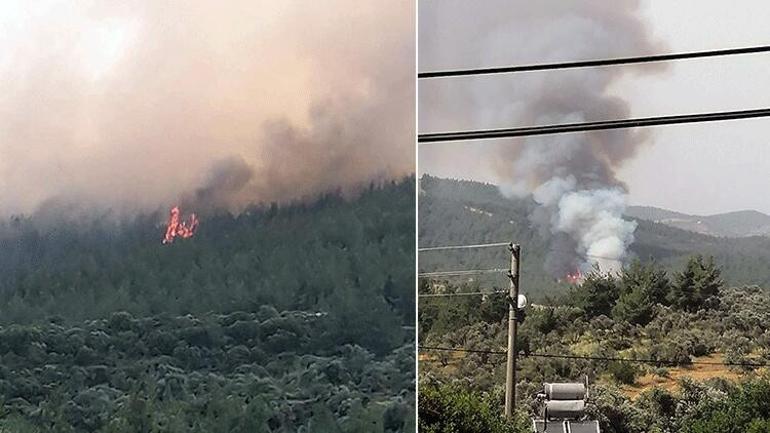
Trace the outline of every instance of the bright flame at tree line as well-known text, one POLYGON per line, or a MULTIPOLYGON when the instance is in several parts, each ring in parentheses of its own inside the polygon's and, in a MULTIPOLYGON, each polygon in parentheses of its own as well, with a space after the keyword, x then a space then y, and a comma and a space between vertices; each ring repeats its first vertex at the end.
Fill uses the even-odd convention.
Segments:
POLYGON ((568 273, 565 278, 569 284, 577 284, 581 283, 583 279, 583 275, 581 271, 577 269, 572 273, 568 273))
POLYGON ((194 212, 192 213, 187 221, 180 221, 180 210, 178 206, 176 206, 171 209, 164 238, 162 242, 164 244, 172 243, 176 237, 189 238, 193 236, 198 226, 199 222, 194 212))

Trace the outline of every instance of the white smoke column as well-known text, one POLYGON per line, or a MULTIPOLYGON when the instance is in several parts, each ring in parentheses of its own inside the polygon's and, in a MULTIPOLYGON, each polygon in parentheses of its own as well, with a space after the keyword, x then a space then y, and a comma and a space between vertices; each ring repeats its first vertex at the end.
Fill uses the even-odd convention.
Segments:
POLYGON ((626 221, 622 217, 626 207, 625 193, 619 188, 611 188, 587 190, 576 190, 576 182, 574 177, 555 178, 545 183, 533 193, 534 199, 541 205, 554 210, 551 222, 552 234, 565 233, 577 242, 576 252, 586 260, 580 265, 580 272, 585 274, 597 268, 602 273, 617 273, 626 257, 628 247, 634 240, 634 232, 637 225, 635 221, 626 221))
MULTIPOLYGON (((627 255, 627 249, 634 239, 634 232, 637 225, 634 221, 627 221, 622 218, 626 207, 626 195, 620 187, 581 189, 574 176, 554 177, 540 186, 533 193, 534 200, 541 206, 540 213, 533 214, 533 220, 540 224, 547 224, 550 234, 554 236, 565 234, 573 241, 572 246, 575 251, 551 250, 553 256, 571 256, 576 254, 584 260, 575 265, 568 261, 566 266, 577 266, 583 275, 597 268, 601 273, 617 273, 627 255)), ((564 272, 564 268, 553 271, 564 272)), ((574 272, 574 267, 566 272, 574 272)))
MULTIPOLYGON (((621 135, 577 134, 529 138, 516 143, 516 158, 508 161, 511 174, 501 186, 502 193, 514 197, 527 197, 530 193, 539 206, 530 216, 531 220, 549 242, 550 248, 545 264, 546 270, 558 278, 580 271, 583 275, 596 270, 604 274, 618 273, 628 255, 628 248, 634 240, 635 222, 623 219, 627 197, 624 185, 614 177, 613 164, 606 155, 613 145, 608 139, 614 138, 622 140, 616 149, 630 143, 639 144, 630 133, 625 132, 621 135)), ((574 113, 560 118, 556 123, 583 121, 574 113)))
MULTIPOLYGON (((505 196, 523 198, 533 194, 539 205, 529 217, 548 242, 550 249, 545 265, 547 271, 558 278, 596 264, 604 273, 619 269, 633 239, 634 223, 622 220, 626 189, 616 175, 618 169, 650 141, 645 129, 618 129, 612 130, 440 145, 420 146, 420 169, 426 172, 467 178, 467 167, 473 167, 470 176, 499 184, 505 196), (591 258, 587 255, 609 257, 605 259, 591 258)), ((440 2, 420 2, 419 69, 423 71, 490 66, 517 65, 609 58, 667 52, 667 48, 654 39, 645 23, 640 0, 538 0, 487 0, 481 5, 463 0, 444 0, 440 2)), ((627 101, 615 91, 617 82, 627 74, 641 74, 662 71, 664 63, 601 68, 584 68, 448 80, 421 80, 419 112, 421 132, 560 124, 630 118, 633 114, 627 101)))

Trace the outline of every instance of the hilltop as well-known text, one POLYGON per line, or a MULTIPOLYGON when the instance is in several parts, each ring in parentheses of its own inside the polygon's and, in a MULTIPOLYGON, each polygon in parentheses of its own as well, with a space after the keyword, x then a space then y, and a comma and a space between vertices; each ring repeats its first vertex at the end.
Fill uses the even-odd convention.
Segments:
POLYGON ((633 218, 667 225, 685 230, 714 236, 731 237, 770 236, 770 216, 754 210, 745 210, 709 215, 692 215, 649 206, 629 206, 626 210, 626 215, 633 218))

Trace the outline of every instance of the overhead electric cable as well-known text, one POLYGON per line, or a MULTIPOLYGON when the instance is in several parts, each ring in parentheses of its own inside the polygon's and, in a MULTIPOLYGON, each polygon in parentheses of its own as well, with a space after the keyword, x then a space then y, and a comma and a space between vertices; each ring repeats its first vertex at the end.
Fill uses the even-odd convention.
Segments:
MULTIPOLYGON (((418 248, 418 252, 439 251, 447 250, 470 249, 493 247, 510 246, 511 242, 498 242, 494 243, 480 244, 458 245, 444 246, 424 247, 418 248)), ((564 250, 549 250, 551 251, 571 254, 575 254, 582 257, 586 257, 610 260, 621 261, 620 259, 606 256, 582 253, 564 250)))
POLYGON ((657 126, 663 125, 695 123, 734 120, 765 117, 770 117, 770 108, 693 114, 638 118, 575 123, 493 129, 450 132, 426 133, 418 135, 418 142, 423 143, 500 139, 527 136, 582 132, 601 130, 657 126))
POLYGON ((423 298, 428 298, 451 297, 472 296, 483 295, 506 294, 508 293, 508 290, 500 291, 485 291, 467 292, 445 293, 422 294, 418 294, 418 297, 423 298))
POLYGON ((472 270, 441 271, 434 272, 418 273, 418 277, 429 277, 452 276, 460 276, 480 274, 491 273, 503 273, 508 272, 508 269, 474 269, 472 270))
POLYGON ((658 62, 735 55, 740 55, 770 52, 770 45, 738 48, 713 50, 653 55, 588 60, 524 65, 450 70, 418 73, 418 79, 424 79, 482 75, 513 73, 552 70, 610 66, 658 62))
POLYGON ((497 351, 478 349, 469 349, 449 348, 445 347, 423 346, 418 346, 419 350, 442 351, 469 353, 494 354, 500 355, 507 354, 507 351, 497 351))

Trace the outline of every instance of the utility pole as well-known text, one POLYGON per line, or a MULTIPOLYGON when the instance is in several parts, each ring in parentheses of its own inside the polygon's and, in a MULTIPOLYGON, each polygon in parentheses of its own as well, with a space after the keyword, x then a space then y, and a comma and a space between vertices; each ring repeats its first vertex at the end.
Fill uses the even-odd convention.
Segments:
POLYGON ((508 420, 512 418, 516 400, 515 392, 516 382, 516 342, 518 319, 517 321, 519 290, 520 245, 512 243, 508 246, 511 253, 511 263, 508 275, 510 280, 509 297, 508 334, 507 367, 505 405, 505 416, 508 420))

